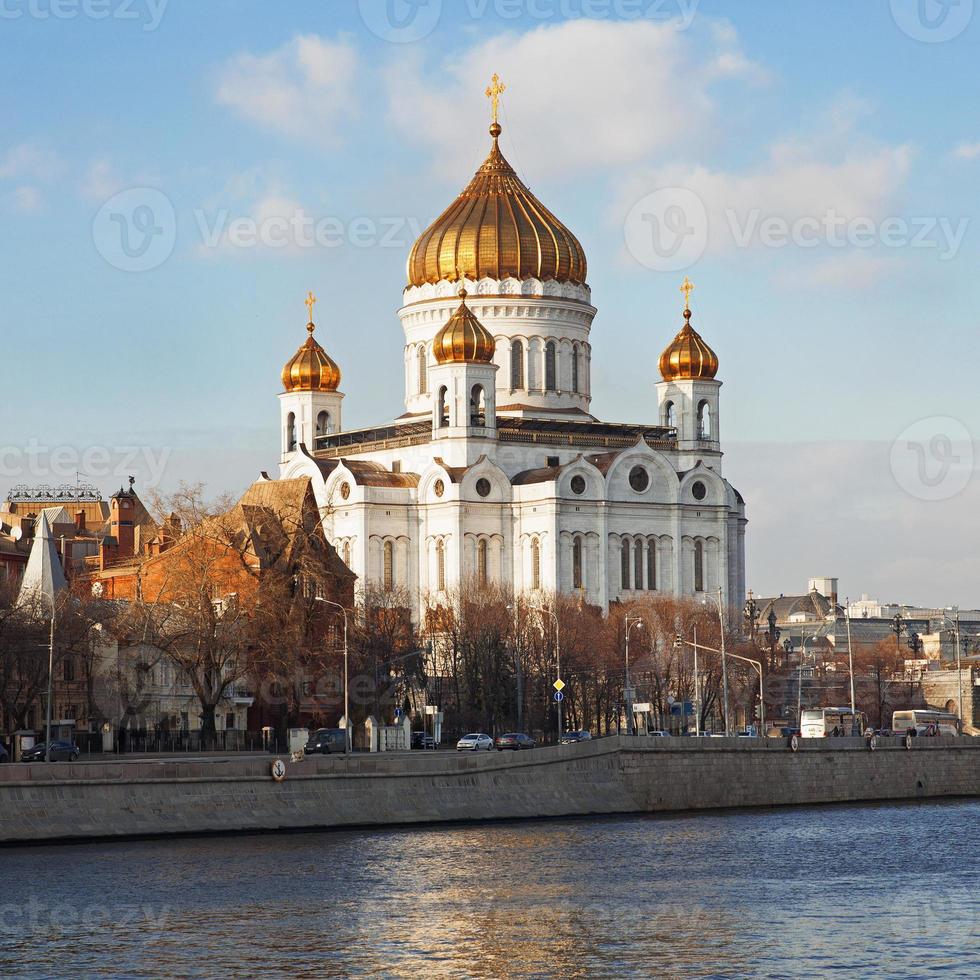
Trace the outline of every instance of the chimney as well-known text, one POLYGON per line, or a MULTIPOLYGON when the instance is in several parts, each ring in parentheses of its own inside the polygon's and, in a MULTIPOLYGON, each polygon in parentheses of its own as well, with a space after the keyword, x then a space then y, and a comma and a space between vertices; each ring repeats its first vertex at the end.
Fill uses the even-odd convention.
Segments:
POLYGON ((75 524, 76 530, 81 531, 86 530, 86 518, 84 510, 78 510, 75 515, 75 524))

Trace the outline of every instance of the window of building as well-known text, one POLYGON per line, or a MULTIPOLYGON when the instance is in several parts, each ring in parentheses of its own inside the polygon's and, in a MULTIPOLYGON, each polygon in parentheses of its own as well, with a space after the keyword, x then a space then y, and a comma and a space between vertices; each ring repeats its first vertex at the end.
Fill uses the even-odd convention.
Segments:
POLYGON ((697 540, 694 547, 694 588, 695 592, 704 592, 704 549, 703 542, 697 540))
POLYGON ((484 478, 480 478, 476 484, 476 490, 479 496, 483 498, 489 497, 492 491, 492 485, 488 479, 484 478))
POLYGON ((74 682, 75 678, 75 664, 73 658, 69 657, 66 657, 63 662, 63 681, 69 683, 74 682))
POLYGON ((673 402, 668 401, 664 406, 663 413, 663 424, 668 427, 672 428, 676 427, 676 414, 675 407, 673 402))
POLYGON ((703 400, 698 404, 697 415, 697 431, 699 439, 707 440, 711 440, 711 426, 710 409, 707 401, 703 400))
POLYGON ((344 564, 350 567, 351 563, 351 547, 350 542, 344 542, 343 547, 343 558, 344 564))
POLYGON ((656 543, 653 539, 647 542, 647 589, 654 592, 657 588, 657 554, 656 543))
POLYGON ((580 382, 579 371, 579 348, 574 344, 572 352, 572 392, 579 393, 579 386, 580 382))
POLYGON ((470 403, 470 424, 475 427, 483 427, 486 423, 486 407, 485 392, 482 385, 476 385, 472 388, 470 403))
POLYGON ((295 451, 297 447, 296 428, 296 418, 294 413, 289 413, 287 417, 286 434, 287 451, 295 451))
POLYGON ((316 431, 317 438, 318 437, 326 436, 330 431, 330 417, 328 412, 324 410, 319 412, 317 416, 316 431))
POLYGON ((580 537, 576 537, 573 542, 572 557, 572 567, 573 589, 581 589, 584 587, 583 580, 583 542, 580 537))
POLYGON ((446 561, 445 546, 444 542, 440 540, 436 546, 436 562, 437 566, 436 570, 437 590, 441 592, 445 591, 446 587, 446 561))
POLYGON ((442 427, 449 427, 449 421, 448 392, 446 386, 439 389, 438 402, 438 409, 439 425, 442 427))
POLYGON ((531 586, 532 590, 539 590, 541 587, 541 563, 540 542, 535 538, 531 544, 531 586))
POLYGON ((480 588, 486 588, 489 581, 489 552, 488 543, 485 539, 481 539, 478 543, 477 554, 477 576, 480 588))
POLYGON ((545 351, 545 389, 548 391, 557 391, 557 348, 555 342, 550 341, 546 344, 545 351))
POLYGON ((643 544, 638 540, 634 545, 634 588, 638 590, 643 590, 644 572, 644 563, 643 544))
POLYGON ((426 350, 424 345, 420 345, 417 352, 418 394, 424 394, 428 392, 427 363, 426 350))
POLYGON ((621 588, 625 591, 630 590, 631 586, 631 565, 630 542, 624 539, 621 546, 621 588))
POLYGON ((511 389, 523 389, 525 385, 524 346, 520 340, 514 340, 511 346, 511 389))
POLYGON ((383 553, 383 585, 386 590, 394 589, 395 575, 394 565, 395 561, 394 554, 394 543, 390 540, 384 542, 383 553))
POLYGON ((648 489, 650 480, 648 471, 642 466, 633 466, 629 474, 629 483, 633 490, 638 493, 643 493, 648 489))

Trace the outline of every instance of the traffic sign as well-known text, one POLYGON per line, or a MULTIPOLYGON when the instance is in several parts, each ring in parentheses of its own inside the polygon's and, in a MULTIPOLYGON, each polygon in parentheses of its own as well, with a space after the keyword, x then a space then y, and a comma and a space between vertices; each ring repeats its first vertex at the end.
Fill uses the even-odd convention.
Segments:
POLYGON ((560 677, 554 683, 553 687, 555 688, 556 692, 561 692, 564 688, 566 686, 564 682, 560 677))
POLYGON ((554 695, 554 700, 558 703, 562 703, 564 695, 561 691, 556 691, 554 695))

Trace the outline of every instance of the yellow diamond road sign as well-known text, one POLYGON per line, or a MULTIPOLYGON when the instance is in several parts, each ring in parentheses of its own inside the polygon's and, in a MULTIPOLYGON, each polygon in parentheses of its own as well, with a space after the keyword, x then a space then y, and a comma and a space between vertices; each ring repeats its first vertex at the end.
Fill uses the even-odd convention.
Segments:
POLYGON ((560 678, 554 682, 554 687, 556 691, 561 692, 566 685, 560 678))

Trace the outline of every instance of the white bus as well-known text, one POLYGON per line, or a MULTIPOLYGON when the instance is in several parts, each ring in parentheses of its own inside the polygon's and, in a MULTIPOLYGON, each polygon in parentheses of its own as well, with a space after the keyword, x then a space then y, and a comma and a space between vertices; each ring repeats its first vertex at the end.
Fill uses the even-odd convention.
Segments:
POLYGON ((820 708, 803 709, 801 719, 801 734, 803 738, 815 738, 856 735, 863 735, 868 723, 865 714, 860 711, 854 712, 848 707, 826 707, 820 708))
POLYGON ((897 734, 912 733, 916 735, 946 735, 957 736, 960 732, 960 721, 957 715, 952 713, 933 710, 916 709, 900 710, 893 713, 892 729, 897 734))

